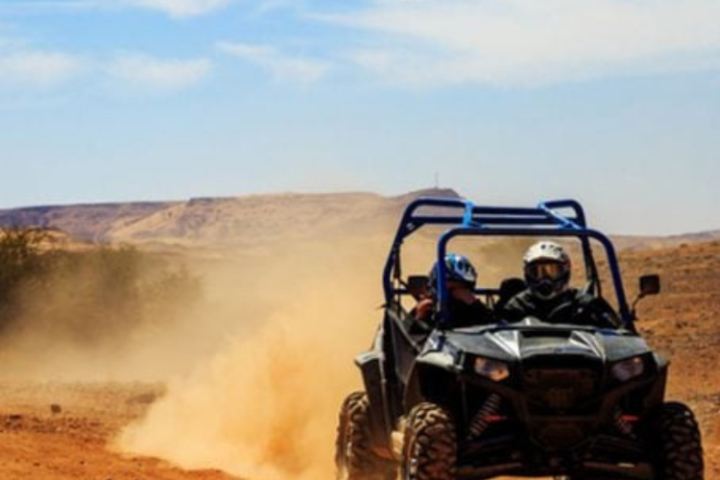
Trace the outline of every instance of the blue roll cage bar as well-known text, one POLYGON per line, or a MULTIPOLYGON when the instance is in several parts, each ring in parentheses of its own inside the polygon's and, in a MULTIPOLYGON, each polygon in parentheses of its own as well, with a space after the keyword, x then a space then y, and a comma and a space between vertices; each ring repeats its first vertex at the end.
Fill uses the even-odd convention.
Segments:
MULTIPOLYGON (((437 308, 441 326, 447 321, 447 315, 445 301, 447 297, 446 278, 446 266, 444 261, 449 241, 458 236, 540 236, 571 237, 580 238, 590 290, 599 296, 601 292, 597 269, 593 256, 590 240, 595 239, 604 247, 618 303, 618 311, 625 327, 633 329, 633 319, 627 304, 615 250, 610 240, 601 232, 588 228, 583 208, 577 201, 568 199, 540 202, 536 208, 514 207, 480 206, 462 198, 446 198, 420 197, 406 207, 393 242, 383 273, 383 283, 386 306, 390 304, 393 297, 411 293, 402 281, 400 252, 404 240, 425 225, 448 225, 449 229, 439 236, 437 247, 437 258, 440 271, 437 277, 437 308), (417 211, 424 207, 429 207, 435 210, 432 214, 422 214, 417 211), (443 211, 444 216, 435 212, 443 211), (568 210, 569 214, 561 213, 568 210)), ((489 289, 479 289, 479 293, 494 293, 489 289)))

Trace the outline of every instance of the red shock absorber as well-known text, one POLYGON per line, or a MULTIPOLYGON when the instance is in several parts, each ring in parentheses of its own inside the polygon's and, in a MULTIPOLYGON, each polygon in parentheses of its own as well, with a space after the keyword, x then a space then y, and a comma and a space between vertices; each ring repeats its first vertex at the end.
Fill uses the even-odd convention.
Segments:
POLYGON ((493 392, 487 399, 483 405, 474 416, 469 426, 468 439, 479 438, 482 434, 497 415, 501 401, 501 397, 497 394, 493 392))
POLYGON ((634 435, 634 431, 633 426, 630 422, 632 420, 636 420, 636 417, 624 415, 619 407, 616 407, 614 413, 614 424, 616 429, 622 434, 626 436, 632 437, 634 435))

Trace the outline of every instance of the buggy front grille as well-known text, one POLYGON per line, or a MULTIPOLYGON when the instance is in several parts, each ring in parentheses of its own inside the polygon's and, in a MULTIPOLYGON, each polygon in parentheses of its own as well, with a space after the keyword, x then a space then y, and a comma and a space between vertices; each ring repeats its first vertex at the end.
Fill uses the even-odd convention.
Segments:
POLYGON ((583 359, 579 361, 567 361, 560 363, 557 358, 550 362, 536 361, 523 367, 523 380, 525 391, 527 395, 528 409, 531 414, 560 414, 579 413, 591 407, 591 400, 596 396, 600 389, 601 375, 596 365, 583 359))

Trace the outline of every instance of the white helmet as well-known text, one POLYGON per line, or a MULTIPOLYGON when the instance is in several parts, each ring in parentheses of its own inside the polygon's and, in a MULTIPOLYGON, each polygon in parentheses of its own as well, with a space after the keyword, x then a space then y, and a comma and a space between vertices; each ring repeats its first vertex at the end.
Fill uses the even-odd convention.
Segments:
POLYGON ((570 257, 560 245, 551 241, 540 241, 530 247, 524 257, 524 272, 527 285, 538 297, 545 299, 551 299, 567 289, 570 277, 571 267, 570 257))

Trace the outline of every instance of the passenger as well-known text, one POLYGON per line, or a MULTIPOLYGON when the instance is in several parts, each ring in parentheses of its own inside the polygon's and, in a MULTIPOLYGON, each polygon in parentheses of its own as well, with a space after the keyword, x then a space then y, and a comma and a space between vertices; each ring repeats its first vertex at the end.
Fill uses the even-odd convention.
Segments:
POLYGON ((495 303, 494 308, 495 312, 502 312, 508 301, 514 297, 517 294, 523 291, 527 286, 525 281, 522 278, 512 277, 502 281, 499 288, 497 303, 495 303))
MULTIPOLYGON (((448 294, 447 303, 448 321, 447 328, 457 328, 492 323, 494 319, 492 312, 475 296, 474 291, 477 280, 477 274, 475 269, 466 257, 451 252, 445 256, 446 273, 446 285, 448 294)), ((436 299, 436 284, 439 267, 436 263, 429 275, 429 286, 430 296, 420 300, 413 312, 416 319, 429 325, 436 323, 434 318, 436 299)))
POLYGON ((593 325, 601 327, 617 328, 621 323, 617 314, 605 300, 569 287, 571 271, 571 259, 559 244, 551 241, 540 241, 529 248, 524 257, 524 274, 527 288, 510 299, 502 310, 501 316, 509 321, 518 321, 529 316, 535 317, 543 321, 554 323, 573 323, 593 325))

